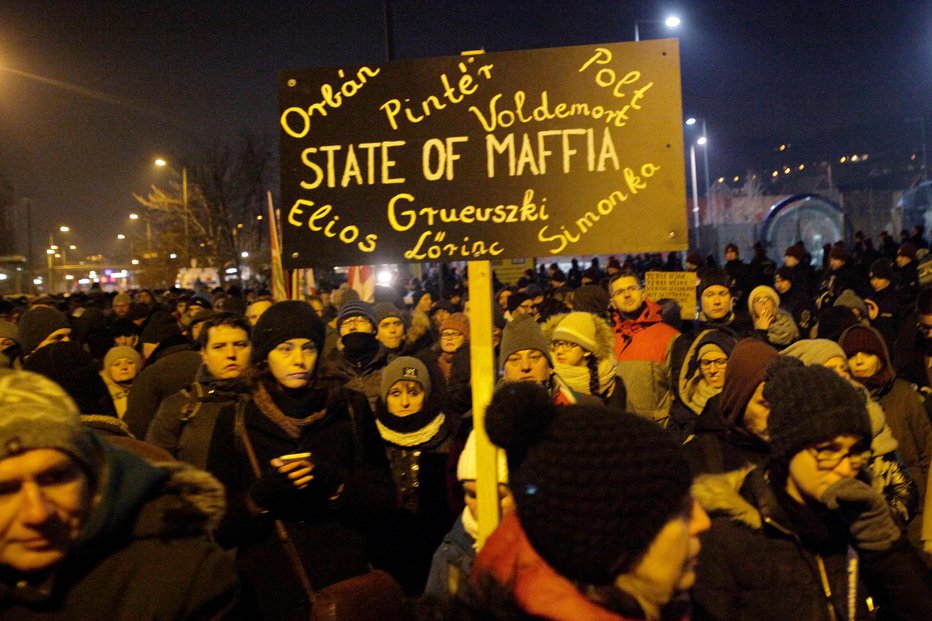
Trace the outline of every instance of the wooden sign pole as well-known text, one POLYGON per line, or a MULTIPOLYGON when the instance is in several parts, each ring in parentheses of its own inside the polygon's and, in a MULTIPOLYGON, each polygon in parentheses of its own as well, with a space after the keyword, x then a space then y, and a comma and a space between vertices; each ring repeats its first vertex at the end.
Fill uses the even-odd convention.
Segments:
POLYGON ((497 448, 491 444, 485 431, 485 410, 491 399, 495 381, 494 352, 492 337, 493 318, 492 313, 492 275, 490 262, 481 260, 468 262, 468 276, 470 311, 470 333, 473 418, 476 436, 477 466, 477 491, 479 532, 478 541, 480 548, 499 523, 499 507, 497 481, 497 448))

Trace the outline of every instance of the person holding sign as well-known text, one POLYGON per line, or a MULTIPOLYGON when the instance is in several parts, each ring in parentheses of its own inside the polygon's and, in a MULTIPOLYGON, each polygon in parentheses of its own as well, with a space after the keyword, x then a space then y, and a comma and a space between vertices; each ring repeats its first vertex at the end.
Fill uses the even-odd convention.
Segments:
POLYGON ((609 286, 615 337, 615 355, 618 362, 618 373, 627 388, 627 410, 666 426, 673 397, 670 365, 672 348, 680 332, 663 321, 661 306, 645 297, 642 282, 635 272, 622 271, 610 281, 609 286))

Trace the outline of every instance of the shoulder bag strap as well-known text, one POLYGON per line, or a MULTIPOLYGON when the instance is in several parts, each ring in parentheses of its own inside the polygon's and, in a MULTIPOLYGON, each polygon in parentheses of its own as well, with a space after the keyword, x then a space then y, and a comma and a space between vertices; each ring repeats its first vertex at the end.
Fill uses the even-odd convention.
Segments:
MULTIPOLYGON (((302 562, 298 550, 291 539, 285 526, 281 520, 273 520, 277 535, 290 562, 296 575, 299 580, 312 607, 316 604, 317 598, 315 592, 302 562)), ((244 449, 252 469, 257 478, 261 477, 261 469, 245 425, 245 401, 239 401, 236 408, 234 423, 234 433, 238 441, 244 449)))

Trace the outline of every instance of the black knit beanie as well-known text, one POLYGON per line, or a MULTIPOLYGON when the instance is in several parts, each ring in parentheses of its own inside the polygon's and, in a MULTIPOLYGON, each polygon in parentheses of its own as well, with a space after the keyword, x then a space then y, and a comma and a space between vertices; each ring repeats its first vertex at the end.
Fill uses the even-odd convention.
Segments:
POLYGON ((636 416, 600 406, 552 406, 545 389, 531 383, 504 384, 496 392, 487 411, 486 428, 492 441, 506 450, 518 516, 534 549, 562 576, 597 586, 610 585, 616 576, 625 571, 646 551, 658 533, 671 518, 682 512, 692 480, 691 470, 676 442, 654 423, 636 416))
POLYGON ((18 334, 17 339, 23 347, 24 353, 29 354, 44 340, 53 332, 70 327, 67 319, 63 313, 50 307, 36 306, 22 314, 17 324, 18 334))
POLYGON ((709 270, 704 272, 698 287, 698 295, 701 296, 706 289, 712 286, 721 286, 730 289, 730 280, 728 276, 725 272, 718 270, 709 270))
POLYGON ((311 306, 305 302, 295 300, 277 302, 268 308, 260 317, 252 332, 252 360, 254 364, 265 361, 270 351, 282 342, 296 338, 305 338, 311 340, 319 350, 323 345, 325 327, 311 306))
POLYGON ((76 342, 67 341, 54 343, 39 349, 24 362, 24 369, 47 377, 63 388, 78 406, 81 414, 116 415, 115 409, 107 388, 97 369, 97 364, 93 357, 76 342))
POLYGON ((834 438, 840 435, 855 435, 869 443, 871 436, 871 428, 863 395, 831 369, 818 365, 806 366, 797 359, 779 355, 768 367, 763 394, 770 407, 768 426, 773 457, 787 459, 804 449, 834 438))
POLYGON ((180 335, 181 331, 176 319, 169 313, 162 311, 158 311, 152 314, 152 315, 141 334, 141 341, 144 343, 160 343, 180 335))

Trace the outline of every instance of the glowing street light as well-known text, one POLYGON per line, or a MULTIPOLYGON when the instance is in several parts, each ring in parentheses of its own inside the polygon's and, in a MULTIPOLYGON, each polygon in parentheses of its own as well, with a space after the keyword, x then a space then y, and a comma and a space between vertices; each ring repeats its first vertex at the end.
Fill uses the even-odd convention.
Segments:
POLYGON ((118 240, 123 240, 125 239, 125 235, 121 233, 122 234, 118 234, 117 237, 118 240))
POLYGON ((130 213, 129 215, 129 219, 134 221, 139 219, 139 215, 136 213, 130 213))
POLYGON ((663 20, 635 20, 634 25, 634 41, 640 41, 639 28, 639 24, 644 23, 663 23, 667 28, 674 29, 681 25, 681 19, 675 15, 669 15, 663 20))

